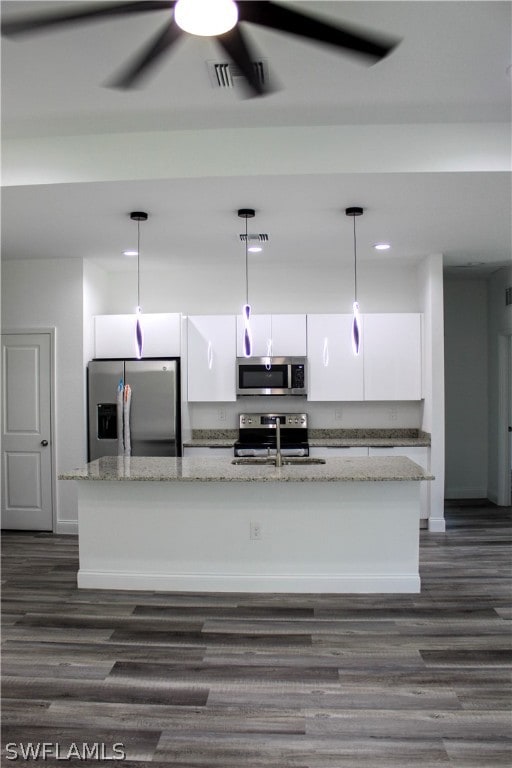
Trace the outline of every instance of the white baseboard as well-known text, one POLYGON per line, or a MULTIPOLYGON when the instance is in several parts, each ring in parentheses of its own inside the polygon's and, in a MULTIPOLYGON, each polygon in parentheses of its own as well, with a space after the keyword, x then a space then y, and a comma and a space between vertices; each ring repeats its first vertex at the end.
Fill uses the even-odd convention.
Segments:
POLYGON ((129 590, 203 592, 292 593, 307 593, 311 594, 328 593, 420 593, 420 578, 417 574, 375 575, 367 576, 338 574, 259 574, 254 576, 245 574, 192 574, 165 574, 87 571, 80 569, 77 580, 79 588, 129 590))
POLYGON ((429 518, 428 525, 428 530, 433 533, 444 533, 446 530, 446 524, 444 518, 429 518))
POLYGON ((78 521, 57 521, 55 533, 62 535, 78 535, 78 521))
POLYGON ((488 492, 487 488, 479 487, 470 488, 466 487, 460 488, 445 488, 445 498, 450 500, 465 499, 484 499, 488 498, 488 492))

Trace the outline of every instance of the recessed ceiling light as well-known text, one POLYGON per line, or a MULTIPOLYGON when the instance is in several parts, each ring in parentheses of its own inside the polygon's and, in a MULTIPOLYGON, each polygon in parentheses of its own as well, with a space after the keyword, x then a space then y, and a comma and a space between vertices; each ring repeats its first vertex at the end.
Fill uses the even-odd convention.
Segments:
POLYGON ((377 250, 389 250, 391 247, 389 243, 375 243, 373 247, 377 250))
POLYGON ((135 250, 125 250, 123 253, 124 256, 131 257, 139 255, 137 254, 139 253, 135 250))
POLYGON ((253 253, 258 253, 262 251, 264 249, 260 246, 249 246, 248 248, 248 252, 253 253))

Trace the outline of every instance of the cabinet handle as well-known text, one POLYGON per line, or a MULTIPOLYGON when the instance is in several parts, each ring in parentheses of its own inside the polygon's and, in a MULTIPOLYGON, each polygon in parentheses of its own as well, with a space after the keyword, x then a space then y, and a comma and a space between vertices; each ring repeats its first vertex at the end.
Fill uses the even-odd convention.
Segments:
POLYGON ((267 339, 267 358, 265 362, 265 368, 270 371, 271 369, 272 346, 273 342, 272 343, 272 338, 268 338, 270 339, 267 339))
POLYGON ((326 337, 324 338, 323 347, 323 363, 324 367, 328 367, 329 363, 329 345, 328 338, 326 337))
POLYGON ((208 369, 211 370, 213 366, 213 350, 211 341, 208 342, 207 351, 207 359, 208 369))

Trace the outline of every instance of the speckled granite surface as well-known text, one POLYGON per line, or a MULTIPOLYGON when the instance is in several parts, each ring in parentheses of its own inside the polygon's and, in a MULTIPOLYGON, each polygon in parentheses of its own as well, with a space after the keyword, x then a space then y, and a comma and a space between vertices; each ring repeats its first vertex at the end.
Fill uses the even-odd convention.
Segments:
MULTIPOLYGON (((363 428, 339 429, 326 429, 309 429, 309 444, 314 447, 384 447, 417 446, 431 446, 430 434, 414 428, 377 428, 373 429, 363 428)), ((184 441, 183 445, 187 447, 231 447, 238 438, 238 430, 204 429, 206 430, 193 430, 191 439, 184 441)))
POLYGON ((272 465, 232 465, 230 458, 160 458, 138 457, 105 457, 94 461, 81 468, 59 475, 59 479, 68 480, 113 481, 228 482, 314 482, 337 481, 414 481, 434 479, 409 458, 397 456, 393 457, 367 457, 328 458, 325 464, 315 465, 289 465, 278 468, 272 465))

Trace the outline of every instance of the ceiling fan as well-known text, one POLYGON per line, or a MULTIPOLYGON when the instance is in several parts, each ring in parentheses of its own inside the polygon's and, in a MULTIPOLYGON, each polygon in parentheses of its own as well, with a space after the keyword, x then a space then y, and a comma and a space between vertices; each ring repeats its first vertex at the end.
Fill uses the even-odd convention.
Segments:
POLYGON ((328 23, 291 7, 266 0, 149 0, 136 0, 131 2, 98 3, 74 9, 3 19, 1 25, 2 34, 11 37, 48 30, 65 25, 80 24, 112 17, 158 11, 168 11, 168 19, 154 37, 129 62, 109 85, 123 89, 133 88, 141 80, 165 53, 169 52, 184 32, 215 37, 222 49, 239 70, 253 96, 260 96, 269 92, 268 83, 262 82, 254 65, 255 57, 241 27, 242 23, 247 22, 333 46, 375 63, 391 52, 399 42, 374 33, 362 34, 347 27, 328 23), (213 26, 204 26, 210 20, 213 26))

